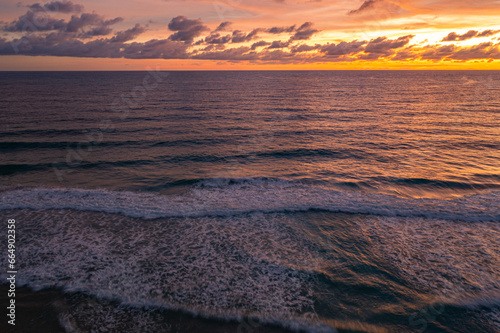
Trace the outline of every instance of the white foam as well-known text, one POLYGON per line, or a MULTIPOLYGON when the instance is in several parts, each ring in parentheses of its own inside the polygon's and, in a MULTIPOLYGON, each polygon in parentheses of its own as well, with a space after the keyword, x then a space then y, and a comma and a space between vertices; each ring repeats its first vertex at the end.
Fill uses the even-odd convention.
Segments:
MULTIPOLYGON (((184 320, 176 321, 173 323, 163 315, 163 312, 151 308, 145 309, 116 305, 104 300, 95 300, 88 297, 76 297, 76 299, 64 300, 54 304, 57 308, 60 325, 64 328, 66 332, 99 332, 104 330, 108 332, 175 332, 179 331, 179 323, 184 320)), ((267 324, 274 324, 298 332, 323 333, 335 333, 336 331, 333 327, 307 321, 305 316, 299 319, 279 321, 263 318, 245 318, 235 327, 235 332, 251 332, 267 324)), ((230 320, 230 318, 217 318, 219 319, 230 320)), ((182 325, 189 327, 189 322, 182 325)), ((186 331, 185 327, 180 331, 186 331)))
POLYGON ((481 320, 485 321, 490 325, 494 332, 500 332, 500 293, 495 297, 481 297, 468 300, 461 301, 456 303, 452 303, 452 305, 459 306, 463 306, 473 310, 477 313, 479 312, 478 316, 481 320))
POLYGON ((419 290, 434 298, 431 303, 456 306, 472 309, 481 321, 485 321, 490 326, 500 333, 500 224, 493 222, 474 223, 470 222, 455 222, 417 218, 370 217, 359 227, 369 239, 374 251, 381 257, 385 257, 395 270, 419 290))
POLYGON ((483 317, 485 317, 493 328, 494 328, 496 332, 500 332, 500 308, 496 308, 489 311, 483 311, 483 317))
POLYGON ((453 222, 442 220, 432 220, 416 218, 373 217, 368 219, 360 227, 371 241, 374 250, 387 259, 402 276, 427 293, 435 296, 437 302, 469 306, 476 304, 496 304, 500 298, 500 224, 493 222, 474 223, 468 222, 453 222))
POLYGON ((449 200, 425 199, 406 199, 388 195, 351 192, 342 192, 284 180, 245 179, 234 182, 219 179, 204 182, 191 188, 187 193, 180 195, 159 195, 151 193, 144 193, 121 191, 53 188, 26 188, 10 190, 0 193, 0 209, 71 209, 123 214, 128 216, 149 219, 164 217, 177 217, 224 216, 258 211, 265 212, 305 211, 311 209, 318 209, 338 212, 372 214, 388 216, 417 216, 453 220, 476 221, 500 221, 500 191, 449 200))
MULTIPOLYGON (((21 222, 17 223, 18 269, 18 286, 26 285, 36 290, 51 287, 61 288, 68 292, 84 292, 102 299, 114 300, 133 306, 155 306, 171 309, 178 309, 210 317, 239 319, 245 316, 254 316, 295 329, 306 329, 311 332, 335 332, 334 328, 304 319, 303 314, 314 313, 313 289, 316 283, 313 270, 321 269, 319 255, 301 238, 282 222, 283 216, 257 213, 242 217, 171 218, 167 220, 143 221, 115 214, 61 210, 30 211, 9 212, 9 216, 21 222)), ((72 328, 71 318, 63 317, 60 321, 72 328)), ((0 278, 6 279, 3 266, 0 278)))

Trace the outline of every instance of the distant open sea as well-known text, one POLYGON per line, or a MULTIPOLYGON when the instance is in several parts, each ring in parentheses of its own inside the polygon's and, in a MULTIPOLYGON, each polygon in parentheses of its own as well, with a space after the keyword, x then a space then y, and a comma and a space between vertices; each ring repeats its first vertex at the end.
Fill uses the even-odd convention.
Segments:
MULTIPOLYGON (((16 219, 16 239, 19 333, 35 322, 47 332, 378 332, 500 332, 500 71, 321 71, 157 72, 0 72, 0 189, 2 309, 7 303, 7 219, 16 219), (27 310, 38 296, 47 314, 27 310)), ((3 311, 0 327, 9 328, 3 311)))

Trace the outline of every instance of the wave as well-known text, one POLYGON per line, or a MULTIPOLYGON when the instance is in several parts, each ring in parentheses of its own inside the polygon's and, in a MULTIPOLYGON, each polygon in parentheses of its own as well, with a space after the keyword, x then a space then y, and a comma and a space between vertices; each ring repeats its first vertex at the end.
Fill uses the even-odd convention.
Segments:
POLYGON ((52 188, 40 187, 5 190, 0 197, 0 210, 11 209, 70 209, 111 213, 119 213, 127 216, 148 219, 172 217, 226 216, 256 212, 293 212, 313 210, 388 216, 420 217, 478 222, 483 221, 500 221, 500 191, 495 191, 447 200, 403 198, 382 194, 338 191, 299 181, 294 181, 276 178, 249 177, 251 178, 218 178, 201 180, 193 184, 187 182, 188 188, 183 194, 165 195, 142 192, 114 191, 102 189, 52 188))
MULTIPOLYGON (((371 179, 377 182, 382 182, 389 183, 397 185, 408 186, 423 187, 437 189, 453 189, 462 190, 481 189, 485 189, 500 188, 500 184, 490 182, 486 183, 474 183, 470 181, 457 181, 433 179, 421 178, 405 178, 383 177, 373 177, 371 179)), ((492 181, 497 181, 497 176, 499 180, 500 177, 496 175, 488 175, 486 176, 474 176, 475 179, 482 180, 481 178, 492 181)))
MULTIPOLYGON (((167 163, 174 164, 188 162, 217 163, 221 162, 225 163, 229 160, 245 160, 249 158, 263 158, 288 159, 316 157, 320 157, 332 159, 362 159, 368 156, 360 151, 356 152, 352 150, 347 151, 337 151, 325 149, 294 149, 290 150, 285 150, 239 154, 218 155, 216 154, 201 154, 179 155, 175 156, 169 155, 158 156, 150 160, 139 159, 133 160, 91 162, 85 161, 76 165, 71 165, 62 161, 55 163, 35 163, 13 164, 0 164, 0 174, 9 175, 26 172, 51 170, 54 167, 77 169, 87 169, 96 168, 104 166, 117 167, 128 165, 140 165, 158 163, 167 163)), ((181 141, 163 142, 155 144, 145 141, 118 141, 114 142, 101 142, 95 144, 91 142, 44 142, 40 143, 32 142, 10 142, 0 143, 0 151, 10 151, 13 149, 50 149, 54 148, 59 149, 65 148, 70 149, 82 149, 83 154, 90 153, 93 149, 107 147, 131 146, 152 145, 152 147, 159 146, 182 146, 186 144, 193 145, 195 141, 181 141)), ((384 158, 380 156, 377 159, 381 160, 384 158)))
POLYGON ((115 167, 130 166, 137 166, 144 165, 153 164, 154 162, 150 160, 124 160, 112 162, 106 161, 93 162, 69 164, 60 162, 58 163, 48 163, 26 164, 8 164, 0 165, 0 175, 12 175, 18 173, 37 171, 53 170, 55 168, 60 168, 63 170, 74 170, 79 169, 81 170, 97 168, 115 167))
POLYGON ((255 155, 261 157, 287 158, 308 157, 333 157, 341 159, 363 159, 370 155, 370 154, 361 150, 350 149, 340 150, 324 149, 320 148, 316 149, 306 148, 300 148, 298 149, 290 149, 256 153, 255 155))
MULTIPOLYGON (((157 141, 149 140, 133 141, 129 140, 113 141, 90 141, 83 137, 84 141, 46 141, 42 142, 38 141, 8 141, 0 142, 0 151, 2 150, 9 151, 13 149, 19 150, 28 149, 57 149, 68 148, 85 149, 89 146, 107 147, 128 146, 171 147, 180 146, 205 145, 211 145, 225 143, 227 139, 203 139, 183 140, 157 141)), ((81 132, 77 134, 83 135, 81 132)))
POLYGON ((12 141, 10 142, 0 142, 0 151, 4 150, 8 152, 9 151, 14 149, 18 150, 31 149, 61 149, 65 148, 82 149, 88 149, 89 146, 110 147, 140 145, 144 143, 140 141, 103 141, 99 142, 95 141, 84 141, 78 142, 74 141, 54 142, 21 141, 12 141))

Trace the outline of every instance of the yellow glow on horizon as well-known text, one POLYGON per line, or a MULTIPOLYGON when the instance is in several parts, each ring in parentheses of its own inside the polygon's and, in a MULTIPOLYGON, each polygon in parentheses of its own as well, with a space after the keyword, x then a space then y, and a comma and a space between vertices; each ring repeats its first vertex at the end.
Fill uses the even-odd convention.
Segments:
POLYGON ((332 63, 322 62, 306 64, 271 64, 253 63, 246 61, 236 62, 209 60, 179 60, 145 59, 135 60, 131 59, 85 58, 61 57, 3 56, 3 60, 0 64, 0 70, 29 70, 34 71, 38 70, 47 71, 61 70, 86 71, 90 70, 103 71, 143 71, 149 68, 159 68, 166 71, 173 70, 500 70, 500 60, 491 61, 485 60, 479 60, 463 62, 459 61, 446 61, 438 62, 417 60, 409 62, 388 60, 344 62, 332 63))

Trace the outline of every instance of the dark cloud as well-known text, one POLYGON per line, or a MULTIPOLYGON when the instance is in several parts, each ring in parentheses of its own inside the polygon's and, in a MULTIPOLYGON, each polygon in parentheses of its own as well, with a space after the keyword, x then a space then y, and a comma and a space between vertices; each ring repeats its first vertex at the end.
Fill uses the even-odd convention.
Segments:
POLYGON ((111 32, 111 26, 124 20, 120 17, 106 21, 102 16, 94 13, 83 13, 79 16, 73 14, 68 22, 63 19, 55 19, 43 12, 27 10, 28 12, 17 19, 3 26, 3 31, 14 32, 41 32, 58 30, 67 32, 78 33, 78 37, 84 38, 88 38, 93 36, 106 35, 111 32))
POLYGON ((399 53, 392 59, 395 60, 403 60, 419 58, 423 60, 430 60, 435 62, 447 60, 456 60, 463 61, 481 59, 493 60, 500 59, 500 43, 495 44, 491 42, 487 42, 466 47, 459 47, 453 44, 449 45, 428 45, 418 48, 413 47, 413 48, 402 51, 404 55, 408 55, 403 58, 399 53), (410 52, 416 56, 411 58, 408 53, 410 52))
POLYGON ((420 55, 421 59, 426 60, 433 60, 438 61, 454 53, 456 49, 457 49, 455 45, 451 44, 452 45, 440 46, 427 46, 423 48, 424 52, 420 55))
POLYGON ((469 30, 467 33, 460 35, 454 32, 449 33, 446 37, 443 38, 442 42, 453 41, 462 41, 470 39, 477 37, 488 37, 496 34, 500 32, 500 30, 487 30, 480 32, 473 30, 469 30))
POLYGON ((225 48, 224 44, 210 44, 204 48, 201 49, 194 52, 195 53, 206 52, 211 51, 224 50, 225 48))
POLYGON ((449 33, 442 41, 454 41, 471 39, 477 35, 477 31, 471 30, 466 33, 462 35, 459 35, 454 32, 449 33))
POLYGON ((206 29, 202 26, 201 26, 196 27, 196 28, 184 31, 179 31, 175 33, 170 36, 170 39, 174 41, 182 41, 186 43, 186 44, 191 43, 194 39, 196 37, 200 36, 206 29))
POLYGON ((354 40, 355 41, 347 42, 343 41, 337 44, 327 44, 321 47, 321 51, 325 53, 327 56, 337 58, 335 57, 340 57, 346 55, 352 55, 360 52, 364 50, 364 45, 368 42, 364 41, 360 41, 354 40))
POLYGON ((273 27, 269 29, 265 30, 265 32, 273 34, 290 33, 294 32, 296 27, 294 24, 293 26, 287 27, 273 27))
POLYGON ((409 48, 398 51, 396 55, 390 59, 392 60, 399 61, 403 61, 414 60, 418 58, 418 54, 414 52, 413 52, 411 47, 409 47, 409 48))
POLYGON ((480 33, 478 33, 477 37, 488 37, 499 33, 500 31, 500 30, 485 30, 480 33))
POLYGON ((67 24, 63 19, 56 19, 52 18, 44 13, 28 10, 25 14, 19 17, 18 19, 8 23, 3 26, 2 30, 9 32, 31 32, 42 31, 61 30, 66 28, 67 24))
POLYGON ((186 48, 186 44, 172 41, 167 39, 161 40, 153 40, 143 43, 134 42, 129 44, 118 42, 112 42, 111 39, 101 39, 85 42, 71 38, 68 33, 60 32, 55 32, 45 36, 38 36, 31 34, 18 39, 8 42, 4 40, 0 41, 0 55, 8 55, 17 54, 39 56, 90 57, 101 58, 119 58, 142 59, 180 59, 187 58, 186 48))
POLYGON ((487 42, 468 47, 458 49, 452 54, 448 56, 449 59, 460 60, 464 61, 474 59, 500 59, 500 53, 499 44, 494 44, 490 42, 487 42))
POLYGON ((227 31, 227 30, 232 24, 231 22, 227 21, 220 23, 218 27, 214 30, 215 32, 222 31, 227 31))
POLYGON ((379 56, 387 56, 393 54, 393 50, 407 45, 414 36, 415 35, 406 35, 392 40, 385 37, 381 37, 371 40, 366 46, 364 50, 365 53, 370 53, 379 56))
MULTIPOLYGON (((55 20, 41 11, 46 9, 66 13, 73 12, 81 9, 82 7, 69 2, 52 2, 42 6, 38 4, 31 5, 27 13, 3 27, 4 31, 19 32, 25 32, 23 37, 10 40, 2 39, 0 43, 0 55, 14 54, 39 56, 37 55, 81 57, 118 58, 186 58, 188 46, 183 43, 167 39, 161 40, 153 40, 143 43, 128 43, 146 30, 139 23, 127 30, 116 33, 113 37, 96 39, 88 42, 81 41, 92 37, 108 35, 112 32, 111 26, 122 21, 122 18, 107 19, 95 13, 84 13, 80 15, 72 15, 68 21, 61 19, 55 20), (31 30, 25 27, 28 21, 32 26, 31 30), (40 13, 45 16, 37 17, 40 13), (22 26, 17 22, 23 22, 22 26)), ((197 25, 189 25, 188 30, 193 28, 197 25)))
POLYGON ((106 20, 101 16, 97 14, 93 13, 84 13, 79 16, 73 15, 70 20, 67 24, 65 30, 68 32, 76 32, 80 30, 85 27, 92 26, 102 27, 106 27, 123 21, 123 18, 119 17, 110 20, 106 20))
POLYGON ((100 27, 93 28, 82 33, 78 34, 78 37, 83 39, 90 38, 97 36, 104 36, 109 35, 112 31, 112 29, 108 26, 98 26, 100 27))
POLYGON ((202 21, 201 19, 197 19, 193 20, 189 19, 185 16, 178 16, 174 18, 173 18, 168 25, 168 28, 173 31, 186 31, 196 27, 202 25, 202 21))
POLYGON ((123 57, 131 59, 183 59, 188 58, 188 53, 186 52, 187 46, 186 44, 172 41, 168 39, 156 39, 141 43, 135 42, 128 44, 121 44, 123 57))
POLYGON ((75 4, 70 1, 54 1, 41 5, 43 4, 37 3, 26 6, 35 12, 46 11, 52 12, 69 13, 78 13, 82 11, 84 7, 79 4, 75 4))
POLYGON ((366 13, 372 15, 375 11, 379 16, 379 20, 384 20, 389 16, 396 15, 409 11, 402 8, 398 3, 400 3, 403 1, 385 0, 367 0, 362 3, 360 7, 354 10, 349 11, 346 15, 355 16, 357 15, 362 16, 366 13))
POLYGON ((313 23, 311 22, 306 22, 298 28, 294 34, 290 38, 291 41, 298 40, 308 40, 316 33, 320 31, 316 29, 312 29, 313 23))
POLYGON ((375 7, 375 4, 381 1, 382 0, 367 0, 362 3, 362 4, 358 9, 352 10, 348 12, 348 15, 352 15, 361 13, 371 9, 375 7))
POLYGON ((260 55, 260 60, 262 61, 276 63, 289 63, 294 62, 294 58, 296 62, 304 62, 299 59, 300 58, 295 58, 293 54, 280 50, 274 50, 269 52, 265 52, 260 55))
POLYGON ((129 41, 134 39, 145 31, 145 28, 140 25, 141 24, 136 24, 133 28, 123 31, 117 33, 114 37, 110 39, 110 42, 114 42, 114 43, 118 42, 121 43, 129 41))
POLYGON ((259 47, 270 45, 271 43, 264 41, 261 41, 257 42, 253 44, 252 43, 251 49, 254 50, 259 47))
POLYGON ((289 42, 277 41, 273 41, 269 47, 266 49, 277 49, 284 48, 289 46, 289 42))
POLYGON ((199 36, 205 31, 210 30, 202 23, 201 19, 191 20, 184 16, 177 16, 171 20, 171 21, 168 25, 169 29, 177 32, 168 37, 173 41, 182 41, 186 43, 192 43, 194 39, 199 36))
POLYGON ((210 44, 225 44, 231 42, 233 36, 229 35, 222 36, 218 33, 212 33, 212 34, 205 38, 204 42, 210 44))
POLYGON ((302 45, 298 45, 291 47, 291 52, 293 53, 297 53, 313 51, 314 50, 321 49, 322 45, 318 44, 313 45, 301 44, 302 45))
POLYGON ((258 60, 258 55, 255 51, 251 51, 250 47, 242 46, 241 47, 233 48, 221 51, 213 52, 206 52, 194 55, 190 58, 197 59, 223 60, 235 61, 250 60, 258 60))
POLYGON ((239 30, 235 30, 232 34, 232 38, 231 42, 233 43, 237 43, 248 42, 259 37, 257 35, 262 29, 257 28, 257 29, 252 30, 251 32, 247 34, 239 30))

